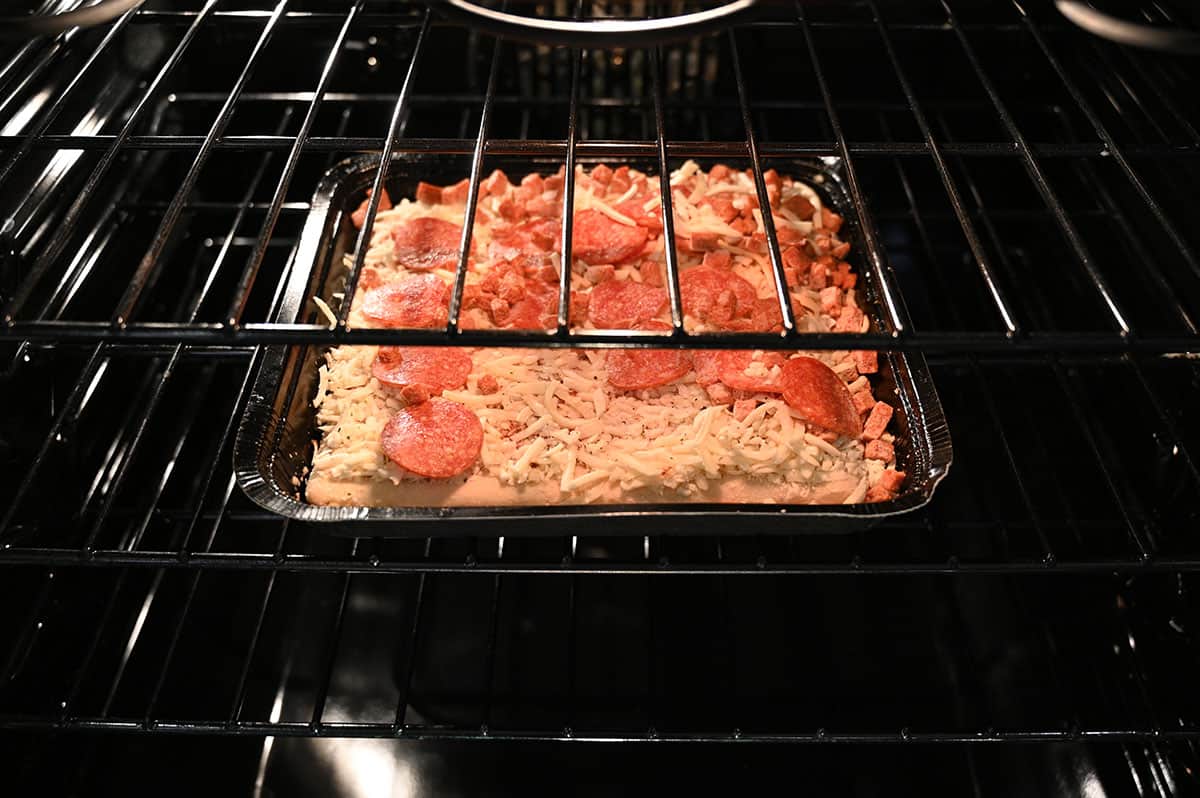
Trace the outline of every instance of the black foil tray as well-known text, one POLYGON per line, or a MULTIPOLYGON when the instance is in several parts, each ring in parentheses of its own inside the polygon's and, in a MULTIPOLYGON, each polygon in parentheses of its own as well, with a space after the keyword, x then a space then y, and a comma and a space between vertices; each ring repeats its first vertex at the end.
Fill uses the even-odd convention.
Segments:
MULTIPOLYGON (((317 434, 313 400, 325 346, 266 347, 238 432, 233 456, 238 482, 247 495, 262 507, 328 533, 356 537, 408 537, 476 535, 645 534, 724 534, 849 532, 866 528, 889 516, 912 511, 926 505, 952 462, 952 445, 947 423, 926 361, 920 353, 880 352, 880 373, 874 381, 875 395, 896 408, 893 424, 898 467, 909 476, 896 499, 885 502, 845 505, 662 503, 521 506, 415 507, 319 506, 304 501, 304 476, 317 434)), ((314 320, 313 295, 336 307, 340 303, 331 294, 344 290, 347 271, 342 256, 353 250, 356 234, 349 217, 373 182, 378 157, 362 156, 342 161, 327 172, 315 193, 275 322, 283 325, 314 320)), ((883 317, 877 273, 863 266, 866 249, 835 158, 775 161, 768 165, 813 187, 827 204, 846 218, 839 237, 852 243, 851 258, 860 281, 860 303, 873 324, 883 317)), ((462 158, 407 155, 395 158, 389 171, 387 190, 392 198, 414 197, 418 181, 452 185, 467 172, 462 158)), ((542 159, 504 159, 509 175, 556 171, 561 163, 542 159)), ((656 172, 657 164, 629 163, 656 172)))

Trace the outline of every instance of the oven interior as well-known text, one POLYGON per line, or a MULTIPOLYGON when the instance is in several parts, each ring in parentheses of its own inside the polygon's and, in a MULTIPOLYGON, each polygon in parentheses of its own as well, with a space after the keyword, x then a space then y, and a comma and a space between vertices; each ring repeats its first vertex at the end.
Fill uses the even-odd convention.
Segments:
MULTIPOLYGON (((113 791, 347 796, 579 791, 735 790, 796 782, 818 794, 1187 795, 1198 791, 1198 515, 1196 317, 1200 310, 1200 105, 1196 59, 1112 44, 1078 30, 1046 3, 965 2, 771 4, 739 27, 653 49, 580 49, 498 41, 412 3, 236 0, 149 1, 111 25, 38 38, 0 37, 0 658, 0 731, 11 794, 93 794, 113 791), (341 539, 258 508, 235 485, 232 443, 264 345, 332 342, 332 333, 272 324, 316 185, 330 165, 361 153, 432 154, 489 170, 526 157, 657 157, 675 166, 691 155, 759 168, 783 159, 843 158, 854 171, 853 202, 871 233, 866 244, 899 298, 903 330, 888 345, 926 357, 954 438, 954 465, 929 506, 850 534, 763 535, 749 519, 700 537, 687 520, 655 519, 639 536, 606 536, 602 527, 530 538, 517 519, 488 536, 341 539)), ((1194 24, 1187 6, 1151 2, 1138 9, 1148 23, 1194 24)))

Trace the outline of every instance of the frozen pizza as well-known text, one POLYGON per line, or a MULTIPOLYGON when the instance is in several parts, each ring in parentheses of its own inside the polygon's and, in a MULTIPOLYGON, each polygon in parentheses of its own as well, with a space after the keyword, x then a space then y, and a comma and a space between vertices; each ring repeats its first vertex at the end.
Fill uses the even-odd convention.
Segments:
MULTIPOLYGON (((806 351, 633 349, 572 349, 337 346, 325 354, 314 403, 320 432, 306 482, 307 501, 323 505, 438 506, 698 501, 833 504, 884 501, 896 497, 906 476, 896 467, 891 406, 875 397, 872 381, 880 366, 873 351, 806 351)), ((670 332, 660 180, 632 169, 602 165, 576 169, 569 304, 571 328, 670 332)), ((688 331, 777 331, 782 329, 760 206, 751 173, 718 164, 706 170, 691 160, 670 175, 682 306, 688 331)), ((465 329, 553 329, 557 324, 565 170, 552 175, 529 174, 516 181, 498 169, 482 181, 474 218, 460 324, 465 329)), ((447 187, 421 183, 412 198, 382 197, 349 319, 357 327, 435 328, 445 326, 466 214, 467 181, 447 187)), ((798 327, 802 331, 866 332, 870 324, 859 303, 857 277, 846 260, 850 246, 838 237, 843 221, 810 186, 769 170, 766 186, 798 327)), ((365 208, 351 217, 361 227, 365 208)))

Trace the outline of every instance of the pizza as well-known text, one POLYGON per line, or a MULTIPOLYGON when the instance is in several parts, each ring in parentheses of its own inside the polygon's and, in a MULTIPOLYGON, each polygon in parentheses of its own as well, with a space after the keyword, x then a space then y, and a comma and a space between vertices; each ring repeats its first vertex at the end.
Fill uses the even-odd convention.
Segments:
MULTIPOLYGON (((896 497, 906 477, 896 466, 893 408, 874 395, 879 356, 873 351, 684 350, 664 348, 577 348, 336 346, 324 354, 314 403, 319 433, 304 489, 310 504, 399 507, 694 502, 840 504, 885 501, 896 497)), ((569 321, 573 330, 615 329, 667 334, 670 328, 659 179, 633 169, 600 165, 575 170, 569 321)), ((717 164, 706 170, 690 160, 670 175, 681 302, 687 331, 779 331, 783 327, 752 173, 717 164)), ((460 319, 462 329, 553 329, 557 322, 564 172, 525 175, 517 183, 499 169, 480 182, 460 319)), ((468 183, 448 186, 420 183, 411 199, 382 198, 349 315, 351 327, 443 328, 460 253, 468 183)), ((768 170, 765 181, 797 324, 801 331, 867 332, 870 322, 859 303, 857 276, 846 260, 851 246, 838 237, 843 221, 809 185, 768 170)), ((366 201, 351 221, 362 225, 366 201)))

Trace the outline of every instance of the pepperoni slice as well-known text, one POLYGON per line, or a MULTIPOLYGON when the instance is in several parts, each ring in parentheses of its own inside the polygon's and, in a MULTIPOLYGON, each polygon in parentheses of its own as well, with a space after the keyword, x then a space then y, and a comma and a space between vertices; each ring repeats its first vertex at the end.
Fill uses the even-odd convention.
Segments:
POLYGON ((735 318, 748 316, 753 312, 757 298, 755 289, 749 282, 729 270, 714 267, 698 266, 682 272, 679 279, 682 305, 685 313, 704 322, 720 326, 726 324, 735 318))
MULTIPOLYGON (((607 354, 606 365, 608 382, 615 387, 624 390, 640 390, 665 385, 682 377, 691 370, 691 357, 687 351, 675 349, 614 349, 607 354)), ((639 325, 638 329, 662 331, 670 330, 671 326, 662 322, 650 321, 639 325)))
POLYGON ((797 357, 787 361, 782 368, 780 380, 784 400, 809 423, 851 438, 857 438, 862 432, 861 421, 847 387, 840 377, 824 363, 809 357, 797 357))
POLYGON ((447 286, 438 276, 430 274, 412 275, 403 281, 388 284, 368 291, 362 306, 362 313, 373 322, 384 327, 425 328, 446 325, 448 310, 446 300, 447 286))
POLYGON ((693 367, 696 373, 697 383, 703 387, 721 382, 719 365, 721 352, 717 350, 692 350, 693 367))
POLYGON ((647 229, 639 226, 630 226, 613 220, 596 210, 589 209, 576 212, 573 218, 572 251, 573 257, 591 264, 619 264, 633 259, 640 255, 648 237, 647 229))
POLYGON ((405 408, 390 419, 384 427, 381 436, 383 451, 390 460, 403 469, 422 476, 434 478, 448 478, 464 472, 474 464, 480 453, 483 440, 483 428, 474 413, 461 404, 438 397, 434 397, 425 402, 405 408))
POLYGON ((720 381, 731 389, 745 391, 778 393, 783 390, 779 376, 771 376, 772 367, 783 366, 786 362, 786 356, 778 352, 749 350, 728 350, 717 353, 717 365, 720 381))
POLYGON ((419 217, 408 221, 393 230, 392 235, 395 256, 400 265, 411 271, 426 271, 434 269, 455 269, 458 265, 462 227, 434 217, 419 217))
POLYGON ((667 304, 668 296, 663 288, 625 280, 610 279, 597 285, 591 290, 589 308, 592 324, 599 329, 630 329, 659 315, 667 304))
POLYGON ((382 383, 399 388, 416 384, 425 386, 433 392, 458 389, 464 385, 472 368, 472 358, 466 350, 456 347, 424 347, 386 346, 380 348, 372 365, 372 374, 382 383))

